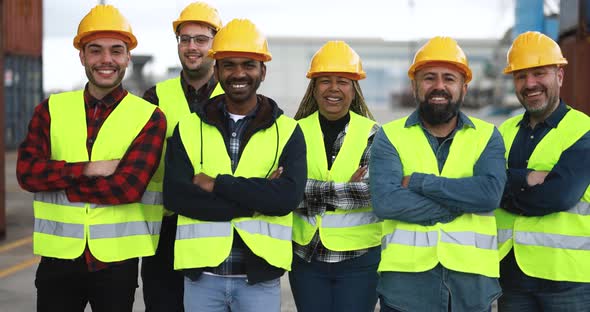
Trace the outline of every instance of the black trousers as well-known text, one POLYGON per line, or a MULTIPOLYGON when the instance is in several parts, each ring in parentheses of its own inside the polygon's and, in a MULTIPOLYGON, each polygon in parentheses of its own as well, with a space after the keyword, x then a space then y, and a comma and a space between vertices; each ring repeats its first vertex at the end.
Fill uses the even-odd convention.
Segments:
POLYGON ((184 277, 181 271, 175 271, 173 267, 174 257, 174 244, 176 229, 177 215, 162 218, 163 219, 159 242, 157 250, 154 256, 142 258, 141 270, 141 274, 143 285, 143 293, 146 312, 180 312, 184 311, 183 303, 184 285, 184 277))
POLYGON ((108 268, 93 272, 89 272, 83 256, 74 260, 66 260, 43 257, 37 269, 35 283, 37 290, 37 312, 83 312, 89 302, 93 312, 131 312, 133 307, 135 291, 138 286, 138 259, 132 259, 119 264, 114 264, 108 268))

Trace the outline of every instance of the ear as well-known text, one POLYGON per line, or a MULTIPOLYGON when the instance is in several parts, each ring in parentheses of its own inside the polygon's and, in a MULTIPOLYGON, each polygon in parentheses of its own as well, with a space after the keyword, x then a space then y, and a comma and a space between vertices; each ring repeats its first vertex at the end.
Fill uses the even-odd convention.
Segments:
POLYGON ((563 82, 564 76, 564 71, 563 67, 558 67, 556 73, 559 87, 561 87, 563 82))
POLYGON ((464 100, 467 93, 468 85, 467 83, 464 83, 462 89, 462 95, 463 95, 461 99, 462 102, 464 100))
POLYGON ((84 48, 83 46, 79 51, 79 55, 80 61, 83 66, 85 66, 84 51, 83 52, 84 48))
POLYGON ((261 63, 261 81, 264 81, 266 73, 266 66, 262 61, 261 63))

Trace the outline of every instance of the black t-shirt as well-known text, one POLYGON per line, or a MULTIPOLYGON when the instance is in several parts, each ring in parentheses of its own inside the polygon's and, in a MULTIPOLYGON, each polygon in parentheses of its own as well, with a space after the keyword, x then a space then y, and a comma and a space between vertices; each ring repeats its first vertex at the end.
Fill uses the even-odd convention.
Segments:
POLYGON ((342 132, 350 120, 350 114, 347 113, 346 115, 339 119, 333 121, 326 119, 323 115, 319 114, 319 119, 321 128, 323 135, 328 167, 330 169, 336 155, 333 149, 334 143, 337 138, 339 133, 342 132))

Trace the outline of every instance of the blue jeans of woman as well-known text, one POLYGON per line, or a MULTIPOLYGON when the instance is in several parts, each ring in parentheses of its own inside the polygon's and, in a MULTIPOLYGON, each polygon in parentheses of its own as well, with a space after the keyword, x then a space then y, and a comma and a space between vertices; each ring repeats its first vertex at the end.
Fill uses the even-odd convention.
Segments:
POLYGON ((292 270, 288 275, 298 312, 363 312, 374 311, 377 300, 376 288, 378 279, 377 269, 380 258, 380 248, 371 248, 369 252, 359 257, 335 263, 326 263, 313 260, 308 263, 296 255, 293 256, 292 270))

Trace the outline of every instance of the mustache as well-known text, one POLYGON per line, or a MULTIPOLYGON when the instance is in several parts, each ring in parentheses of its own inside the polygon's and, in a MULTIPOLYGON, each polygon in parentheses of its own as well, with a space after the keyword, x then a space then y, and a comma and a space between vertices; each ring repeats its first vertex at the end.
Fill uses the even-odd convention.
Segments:
POLYGON ((185 56, 194 55, 199 57, 203 57, 204 56, 203 53, 199 52, 196 49, 195 51, 191 51, 187 52, 184 53, 185 56))
POLYGON ((111 69, 115 70, 119 70, 120 68, 120 66, 118 66, 115 64, 100 64, 98 65, 92 66, 92 69, 97 70, 111 69))

